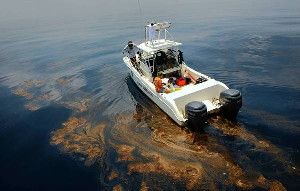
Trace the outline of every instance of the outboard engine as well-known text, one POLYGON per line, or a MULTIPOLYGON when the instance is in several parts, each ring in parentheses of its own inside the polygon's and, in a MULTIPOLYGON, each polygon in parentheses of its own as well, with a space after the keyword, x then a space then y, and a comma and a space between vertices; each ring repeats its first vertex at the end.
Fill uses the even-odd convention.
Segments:
POLYGON ((220 97, 219 98, 220 102, 223 106, 222 107, 222 112, 224 115, 226 117, 233 120, 236 119, 237 114, 242 105, 242 96, 240 92, 240 91, 233 89, 228 89, 220 93, 220 97))
POLYGON ((206 123, 208 117, 207 108, 205 104, 201 102, 197 101, 192 101, 194 102, 191 102, 186 105, 185 106, 185 111, 188 121, 188 126, 194 129, 202 128, 206 123))

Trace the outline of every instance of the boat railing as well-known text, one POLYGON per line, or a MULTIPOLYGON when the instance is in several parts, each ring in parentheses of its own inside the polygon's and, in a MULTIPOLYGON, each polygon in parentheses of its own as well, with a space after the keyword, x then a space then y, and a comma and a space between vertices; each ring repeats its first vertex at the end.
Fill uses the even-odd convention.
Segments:
POLYGON ((172 41, 174 41, 175 38, 173 36, 166 28, 165 30, 165 40, 167 40, 167 35, 171 36, 170 37, 169 39, 172 41))
POLYGON ((173 41, 174 39, 174 38, 170 32, 166 29, 169 28, 171 25, 171 23, 167 22, 163 22, 161 23, 155 23, 154 26, 156 32, 155 33, 155 37, 157 38, 151 39, 150 40, 149 30, 150 24, 146 25, 145 28, 145 42, 153 40, 169 40, 173 41))

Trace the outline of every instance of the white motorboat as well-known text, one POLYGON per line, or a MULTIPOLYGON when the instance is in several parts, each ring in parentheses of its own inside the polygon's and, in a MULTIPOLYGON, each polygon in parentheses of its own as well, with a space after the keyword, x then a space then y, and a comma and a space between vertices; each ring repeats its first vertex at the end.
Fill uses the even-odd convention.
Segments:
POLYGON ((150 24, 145 26, 145 41, 136 46, 139 50, 136 55, 136 61, 132 61, 127 55, 122 59, 130 70, 130 74, 133 80, 140 89, 154 102, 171 118, 178 124, 182 126, 188 125, 194 127, 199 127, 205 124, 209 115, 215 113, 222 113, 228 118, 235 119, 238 112, 242 104, 242 98, 241 94, 238 90, 230 89, 223 83, 214 79, 191 68, 183 61, 182 53, 178 47, 182 44, 174 41, 167 29, 172 25, 166 22, 150 24), (151 37, 149 32, 149 27, 155 27, 155 38, 151 37), (157 84, 157 78, 159 84, 161 79, 163 88, 158 89, 157 84))

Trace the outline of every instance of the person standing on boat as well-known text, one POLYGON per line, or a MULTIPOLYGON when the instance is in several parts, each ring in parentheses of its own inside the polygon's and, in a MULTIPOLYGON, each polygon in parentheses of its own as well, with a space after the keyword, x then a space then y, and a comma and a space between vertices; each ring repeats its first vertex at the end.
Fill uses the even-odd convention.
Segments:
POLYGON ((184 60, 183 57, 183 52, 180 50, 178 50, 178 63, 181 64, 182 64, 184 60))
POLYGON ((129 58, 130 59, 132 64, 136 67, 137 66, 136 55, 137 54, 139 49, 138 48, 132 41, 129 41, 127 45, 124 48, 122 52, 124 54, 126 53, 129 58))
POLYGON ((149 40, 152 44, 153 46, 153 41, 155 38, 155 32, 156 34, 154 23, 152 23, 148 26, 149 40))

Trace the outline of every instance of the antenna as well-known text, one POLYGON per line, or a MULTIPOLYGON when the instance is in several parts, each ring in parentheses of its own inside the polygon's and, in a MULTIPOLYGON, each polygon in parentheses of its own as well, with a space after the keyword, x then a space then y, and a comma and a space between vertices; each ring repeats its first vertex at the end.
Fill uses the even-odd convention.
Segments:
POLYGON ((140 0, 136 0, 138 1, 139 10, 141 18, 142 16, 142 11, 141 7, 140 0))
MULTIPOLYGON (((138 6, 139 7, 140 19, 143 24, 146 24, 143 22, 145 22, 143 18, 143 15, 141 5, 140 0, 137 0, 138 6)), ((145 33, 145 37, 144 37, 146 41, 146 34, 147 36, 146 31, 146 30, 144 27, 145 33)))

